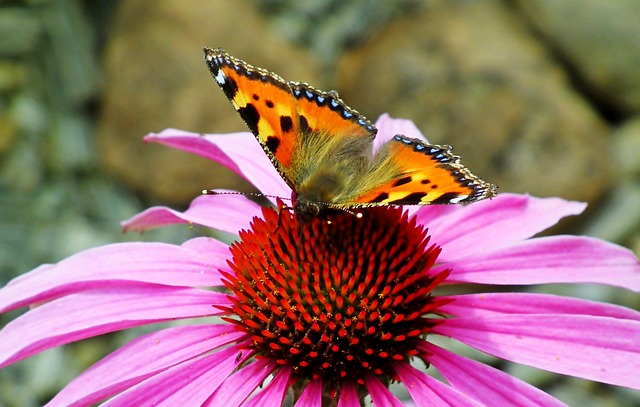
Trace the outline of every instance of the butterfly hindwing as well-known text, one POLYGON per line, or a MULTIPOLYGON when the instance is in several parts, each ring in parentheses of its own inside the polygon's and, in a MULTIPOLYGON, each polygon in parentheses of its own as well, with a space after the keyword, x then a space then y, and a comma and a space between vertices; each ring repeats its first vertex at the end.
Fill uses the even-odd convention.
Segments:
MULTIPOLYGON (((381 205, 413 205, 466 203, 495 196, 495 186, 484 181, 474 175, 459 162, 459 157, 452 154, 449 146, 431 145, 419 140, 397 135, 383 147, 378 165, 366 178, 371 178, 375 186, 369 190, 365 189, 361 195, 351 199, 356 206, 381 205)), ((365 179, 364 186, 369 183, 365 179)))

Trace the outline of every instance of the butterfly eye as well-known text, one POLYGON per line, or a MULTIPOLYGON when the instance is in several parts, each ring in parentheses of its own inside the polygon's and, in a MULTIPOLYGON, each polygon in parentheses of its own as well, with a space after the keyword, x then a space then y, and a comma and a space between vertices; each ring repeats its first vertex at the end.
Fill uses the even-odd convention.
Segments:
POLYGON ((298 216, 301 222, 305 223, 317 218, 321 211, 321 204, 315 202, 311 202, 296 200, 298 201, 294 201, 294 210, 298 216))

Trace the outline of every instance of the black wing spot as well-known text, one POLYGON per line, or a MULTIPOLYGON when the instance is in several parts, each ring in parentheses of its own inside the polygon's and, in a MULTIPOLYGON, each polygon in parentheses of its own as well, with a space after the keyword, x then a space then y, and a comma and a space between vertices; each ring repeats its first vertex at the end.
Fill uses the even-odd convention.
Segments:
POLYGON ((394 181, 392 185, 393 187, 397 187, 411 182, 412 181, 412 177, 411 176, 408 176, 401 178, 394 181))
POLYGON ((265 143, 268 149, 275 155, 280 144, 281 143, 280 139, 274 136, 268 136, 265 143))
MULTIPOLYGON (((449 192, 443 194, 431 202, 434 204, 448 204, 452 203, 452 199, 453 200, 460 197, 460 194, 453 192, 449 192)), ((460 202, 464 202, 464 199, 463 201, 460 202)))
POLYGON ((430 183, 431 181, 428 179, 424 179, 420 181, 422 184, 426 185, 430 183))
POLYGON ((385 192, 383 192, 379 194, 379 195, 369 202, 381 202, 389 198, 389 194, 385 192))
POLYGON ((280 126, 283 133, 286 133, 292 130, 293 126, 293 124, 291 116, 280 116, 280 126))
POLYGON ((430 187, 433 189, 437 189, 438 187, 438 185, 436 184, 434 184, 430 187))
POLYGON ((252 132, 256 135, 258 135, 258 123, 260 119, 260 115, 258 111, 253 104, 249 103, 247 105, 238 109, 239 113, 246 123, 252 132))
POLYGON ((230 99, 234 99, 238 91, 238 87, 237 83, 234 79, 227 76, 225 76, 225 81, 223 85, 221 85, 221 87, 226 96, 230 99))
POLYGON ((305 116, 303 115, 299 115, 299 126, 300 130, 303 134, 307 134, 310 132, 310 128, 307 120, 305 116))
POLYGON ((393 201, 389 202, 389 204, 396 205, 414 205, 419 203, 427 194, 419 192, 417 192, 408 195, 400 199, 393 201))
POLYGON ((254 93, 252 96, 253 100, 258 101, 260 98, 258 95, 254 93))
POLYGON ((267 107, 269 108, 273 108, 274 106, 274 105, 273 101, 269 100, 265 100, 267 101, 265 102, 267 107))

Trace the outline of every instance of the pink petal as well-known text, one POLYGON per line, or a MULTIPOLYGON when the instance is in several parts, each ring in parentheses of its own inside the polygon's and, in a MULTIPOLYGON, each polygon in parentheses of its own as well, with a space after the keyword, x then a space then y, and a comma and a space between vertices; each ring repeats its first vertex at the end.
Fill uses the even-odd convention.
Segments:
POLYGON ((337 407, 361 407, 359 396, 356 389, 355 385, 351 382, 344 382, 341 387, 338 403, 337 407))
POLYGON ((193 360, 185 361, 168 369, 133 387, 103 404, 104 407, 154 406, 201 406, 216 389, 231 373, 237 366, 235 362, 235 355, 238 351, 237 347, 233 346, 216 353, 200 357, 193 360))
POLYGON ((136 287, 88 290, 83 292, 66 296, 44 304, 30 311, 7 324, 0 332, 0 368, 50 348, 82 339, 135 326, 174 319, 211 316, 221 313, 214 305, 231 307, 231 303, 226 294, 190 288, 179 288, 147 284, 141 284, 136 287))
POLYGON ((240 340, 244 335, 231 325, 220 324, 218 325, 195 325, 174 327, 151 333, 135 339, 93 365, 70 383, 48 403, 49 407, 59 406, 90 405, 112 396, 169 368, 226 344, 240 340))
POLYGON ((404 407, 404 404, 393 395, 385 385, 383 385, 377 377, 370 374, 365 380, 365 385, 370 395, 375 406, 396 407, 404 407))
POLYGON ((374 151, 376 151, 385 143, 392 139, 396 135, 400 134, 408 137, 427 141, 424 136, 411 120, 405 119, 400 119, 392 118, 389 114, 385 113, 380 116, 376 121, 375 126, 378 130, 376 137, 374 140, 373 147, 374 151))
POLYGON ((531 314, 488 317, 456 318, 446 319, 434 328, 433 332, 454 338, 484 352, 508 360, 553 372, 565 374, 600 382, 640 389, 640 346, 640 322, 606 317, 598 317, 579 315, 547 315, 531 314))
POLYGON ((573 298, 553 295, 525 293, 488 293, 486 294, 469 294, 438 297, 443 300, 451 299, 453 301, 440 307, 439 311, 460 317, 486 317, 513 314, 557 314, 599 316, 640 321, 640 313, 625 307, 573 298))
POLYGON ((411 396, 416 406, 434 406, 432 407, 449 406, 453 407, 464 406, 480 407, 484 406, 465 395, 422 372, 416 369, 407 363, 400 363, 395 367, 395 371, 411 396))
POLYGON ((242 176, 264 193, 285 198, 291 197, 291 190, 282 179, 253 135, 247 132, 230 134, 205 135, 173 129, 166 129, 160 133, 147 135, 144 141, 156 142, 199 155, 223 165, 242 176))
POLYGON ((288 367, 282 367, 276 374, 273 379, 268 385, 252 398, 242 405, 245 407, 281 407, 289 387, 288 383, 291 376, 291 369, 288 367))
POLYGON ((427 353, 429 362, 434 366, 453 387, 487 406, 538 406, 542 407, 563 406, 565 405, 548 394, 497 369, 447 351, 427 342, 422 342, 419 348, 427 353))
POLYGON ((181 247, 188 249, 193 250, 201 254, 199 255, 208 257, 214 255, 222 257, 225 253, 227 255, 223 257, 229 257, 228 251, 229 247, 225 244, 216 239, 211 238, 207 237, 197 237, 186 241, 181 244, 181 247))
POLYGON ((424 206, 418 206, 418 210, 416 210, 414 215, 416 218, 417 223, 424 225, 428 228, 431 224, 436 222, 436 219, 450 215, 457 211, 463 209, 464 207, 460 205, 426 205, 424 206))
POLYGON ((179 246, 162 243, 125 243, 108 245, 80 252, 54 265, 42 266, 29 273, 17 277, 0 290, 0 312, 4 312, 34 303, 46 301, 77 292, 98 288, 135 286, 141 283, 152 283, 179 286, 221 286, 219 269, 228 269, 226 261, 229 257, 228 247, 215 239, 199 238, 179 246))
POLYGON ((243 367, 237 372, 225 380, 222 385, 218 388, 214 394, 203 406, 217 407, 218 406, 237 406, 250 396, 255 389, 273 372, 276 367, 276 363, 269 359, 259 359, 248 365, 243 367))
POLYGON ((304 388, 302 393, 296 403, 294 407, 322 407, 322 400, 323 384, 321 379, 312 379, 304 388))
POLYGON ((249 200, 246 196, 231 194, 222 194, 229 191, 219 191, 221 195, 201 195, 195 198, 188 209, 182 212, 161 206, 150 208, 121 223, 125 232, 134 231, 143 231, 154 228, 177 224, 196 224, 226 232, 236 234, 242 229, 247 229, 253 216, 261 216, 261 206, 249 200))
POLYGON ((447 282, 471 282, 475 283, 509 285, 557 283, 595 283, 621 287, 640 292, 640 265, 633 252, 619 246, 593 238, 570 236, 551 236, 531 239, 512 246, 448 262, 440 266, 452 270, 447 282))
POLYGON ((442 252, 439 257, 439 261, 450 261, 474 254, 491 251, 517 243, 534 235, 557 223, 561 218, 581 213, 587 205, 582 203, 566 201, 558 198, 535 198, 524 195, 508 194, 500 194, 495 198, 478 202, 462 207, 458 210, 437 218, 427 225, 433 241, 442 247, 442 252))

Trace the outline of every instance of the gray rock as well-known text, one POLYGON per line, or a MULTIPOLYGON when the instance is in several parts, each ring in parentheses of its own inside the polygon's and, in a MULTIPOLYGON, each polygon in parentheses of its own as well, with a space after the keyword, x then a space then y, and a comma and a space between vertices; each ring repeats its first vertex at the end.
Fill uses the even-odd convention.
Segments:
POLYGON ((616 164, 621 176, 635 177, 640 182, 640 115, 630 120, 620 127, 614 132, 613 139, 614 162, 616 164))
POLYGON ((640 75, 638 74, 640 65, 640 2, 636 0, 619 0, 613 1, 591 0, 517 0, 517 3, 526 14, 537 29, 552 45, 561 58, 566 61, 579 77, 582 84, 598 98, 604 109, 613 109, 619 114, 640 113, 640 75))

